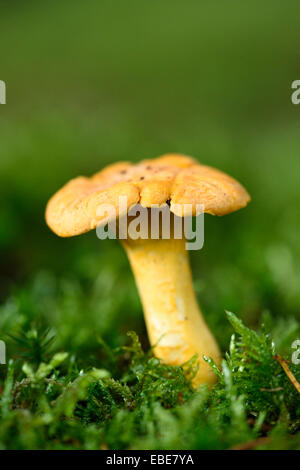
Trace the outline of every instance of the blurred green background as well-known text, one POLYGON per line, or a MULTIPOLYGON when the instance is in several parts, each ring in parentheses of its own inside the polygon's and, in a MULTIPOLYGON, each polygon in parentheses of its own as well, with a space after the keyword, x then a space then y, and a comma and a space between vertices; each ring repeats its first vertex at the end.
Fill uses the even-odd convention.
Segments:
POLYGON ((82 358, 101 360, 97 334, 114 347, 123 344, 127 330, 135 329, 148 347, 141 307, 128 263, 120 245, 115 240, 100 242, 94 232, 71 239, 59 239, 44 224, 44 211, 48 198, 69 179, 80 174, 90 175, 109 163, 125 159, 135 161, 169 152, 179 152, 192 155, 205 164, 215 166, 231 174, 244 184, 253 198, 248 208, 223 218, 205 217, 205 249, 191 255, 197 294, 207 320, 223 349, 227 348, 231 332, 224 315, 224 309, 233 311, 252 327, 276 317, 277 324, 285 320, 292 332, 300 315, 299 178, 300 108, 291 103, 291 82, 300 78, 299 21, 299 3, 295 1, 242 1, 211 2, 195 0, 63 1, 11 1, 1 1, 0 28, 1 59, 0 78, 7 84, 7 105, 0 105, 0 301, 0 332, 8 333, 27 328, 35 321, 42 321, 54 330, 56 338, 56 347, 73 351, 82 358))

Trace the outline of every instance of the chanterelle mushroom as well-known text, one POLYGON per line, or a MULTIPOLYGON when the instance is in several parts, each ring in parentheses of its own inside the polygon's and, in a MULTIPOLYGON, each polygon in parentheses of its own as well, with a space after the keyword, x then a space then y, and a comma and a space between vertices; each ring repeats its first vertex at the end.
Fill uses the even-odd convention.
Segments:
MULTIPOLYGON (((117 216, 126 215, 129 208, 136 204, 149 208, 155 204, 170 203, 170 211, 179 216, 178 208, 185 204, 191 205, 190 215, 196 215, 196 204, 202 204, 204 213, 221 216, 237 210, 247 205, 250 199, 246 190, 235 180, 219 170, 199 164, 191 157, 175 154, 168 154, 152 160, 145 160, 138 164, 123 162, 110 165, 90 178, 80 177, 71 180, 49 200, 46 211, 46 222, 58 236, 67 237, 81 234, 95 228, 104 221, 104 216, 96 212, 100 204, 109 204, 115 207, 117 216), (119 196, 126 196, 127 205, 120 210, 119 203, 119 196)), ((121 240, 129 258, 143 305, 147 328, 151 344, 155 345, 155 354, 167 363, 175 365, 181 364, 197 353, 199 357, 199 368, 194 384, 215 382, 215 375, 203 359, 203 355, 213 358, 216 363, 220 364, 220 351, 199 310, 194 292, 188 254, 185 248, 185 239, 175 239, 172 235, 169 239, 128 239, 121 240)))

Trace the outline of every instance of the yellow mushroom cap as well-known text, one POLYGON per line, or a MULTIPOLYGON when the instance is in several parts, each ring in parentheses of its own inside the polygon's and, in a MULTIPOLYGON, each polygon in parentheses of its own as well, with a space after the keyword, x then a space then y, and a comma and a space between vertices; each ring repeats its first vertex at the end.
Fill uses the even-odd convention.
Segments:
POLYGON ((67 237, 81 234, 97 227, 105 219, 104 215, 98 215, 97 210, 100 204, 108 204, 114 207, 118 216, 125 215, 129 208, 138 203, 145 207, 150 207, 155 204, 160 205, 170 201, 170 210, 177 215, 181 215, 177 208, 189 203, 191 209, 189 215, 196 215, 196 205, 203 204, 203 212, 215 215, 225 215, 246 206, 251 198, 243 186, 230 176, 214 168, 197 163, 192 157, 176 154, 167 154, 154 159, 144 160, 137 164, 133 164, 129 162, 121 162, 110 165, 89 178, 81 176, 70 181, 65 185, 49 200, 46 210, 46 223, 58 236, 67 237), (127 204, 120 209, 119 204, 119 196, 126 196, 127 204))

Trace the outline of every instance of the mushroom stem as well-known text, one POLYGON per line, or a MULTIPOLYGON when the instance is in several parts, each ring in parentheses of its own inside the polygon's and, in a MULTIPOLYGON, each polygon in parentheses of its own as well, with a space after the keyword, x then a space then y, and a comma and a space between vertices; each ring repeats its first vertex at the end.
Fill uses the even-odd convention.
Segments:
POLYGON ((203 355, 210 357, 219 365, 221 356, 216 341, 209 330, 199 309, 194 291, 188 253, 185 248, 185 239, 155 239, 121 240, 127 254, 131 265, 142 302, 149 337, 151 345, 155 347, 154 351, 156 356, 160 358, 166 363, 173 365, 180 365, 197 353, 199 358, 199 368, 193 384, 197 386, 202 383, 213 383, 216 379, 215 375, 208 365, 203 359, 203 355))

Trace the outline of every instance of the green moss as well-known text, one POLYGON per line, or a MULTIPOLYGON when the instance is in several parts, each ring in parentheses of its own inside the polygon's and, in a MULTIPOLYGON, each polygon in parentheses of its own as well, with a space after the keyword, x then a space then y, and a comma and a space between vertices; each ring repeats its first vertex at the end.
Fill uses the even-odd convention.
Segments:
MULTIPOLYGON (((262 331, 258 333, 248 328, 232 313, 226 314, 235 332, 231 340, 229 350, 223 362, 222 373, 218 370, 211 360, 207 359, 218 376, 218 382, 212 389, 202 386, 195 390, 191 387, 191 379, 195 371, 195 358, 180 367, 167 366, 153 356, 152 351, 144 352, 135 333, 129 333, 129 342, 122 347, 112 349, 102 341, 102 367, 88 361, 83 369, 79 368, 79 361, 73 356, 64 352, 58 352, 50 355, 46 362, 35 364, 34 351, 43 349, 45 357, 49 355, 46 349, 51 347, 51 343, 45 341, 45 330, 31 328, 31 337, 35 330, 35 342, 27 341, 29 333, 24 333, 24 340, 19 336, 15 348, 22 344, 24 357, 32 359, 25 362, 21 359, 9 362, 1 396, 0 448, 33 449, 41 448, 56 449, 80 448, 89 449, 109 448, 116 449, 214 449, 227 448, 252 441, 261 447, 300 448, 300 440, 297 432, 300 426, 300 396, 274 357, 275 345, 270 335, 262 331), (269 439, 256 439, 263 436, 269 439)), ((300 381, 300 370, 295 366, 290 367, 300 381)), ((285 327, 280 334, 285 335, 285 327)))

